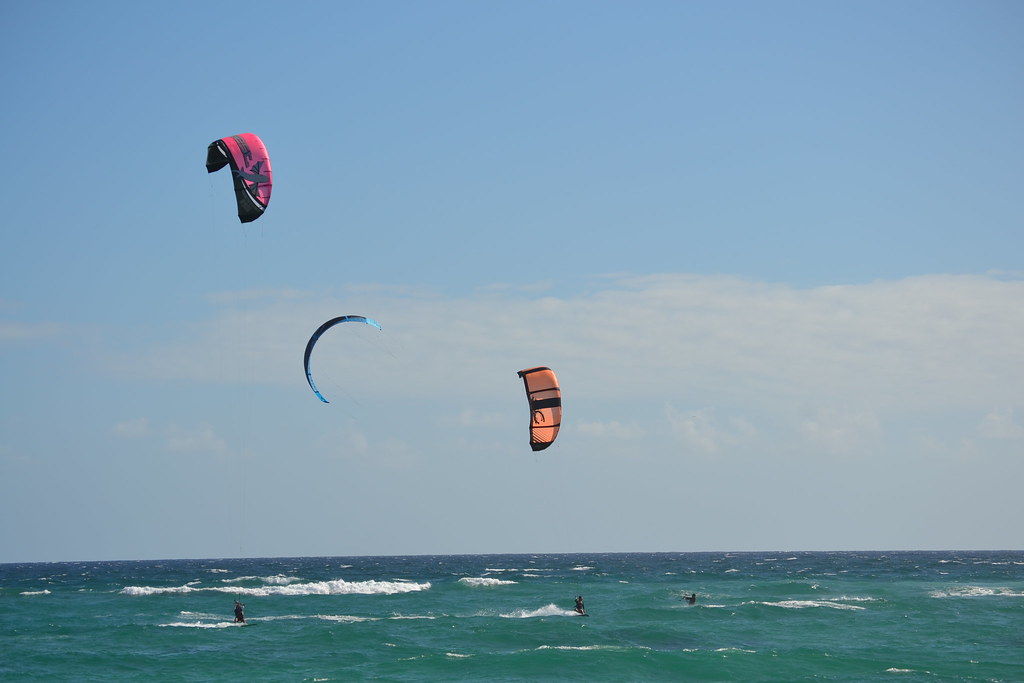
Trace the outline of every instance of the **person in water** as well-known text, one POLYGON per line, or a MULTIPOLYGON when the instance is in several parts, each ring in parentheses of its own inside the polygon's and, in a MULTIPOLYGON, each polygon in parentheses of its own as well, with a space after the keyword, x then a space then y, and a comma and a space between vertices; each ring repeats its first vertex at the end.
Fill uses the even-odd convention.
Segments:
POLYGON ((237 623, 245 623, 244 611, 244 604, 240 603, 236 598, 234 605, 234 613, 235 617, 234 622, 237 623))
POLYGON ((578 595, 575 599, 575 611, 580 614, 585 614, 586 612, 582 596, 578 595))
POLYGON ((696 600, 696 594, 694 593, 690 593, 692 594, 688 596, 684 594, 683 599, 687 601, 688 604, 693 605, 695 604, 696 600))

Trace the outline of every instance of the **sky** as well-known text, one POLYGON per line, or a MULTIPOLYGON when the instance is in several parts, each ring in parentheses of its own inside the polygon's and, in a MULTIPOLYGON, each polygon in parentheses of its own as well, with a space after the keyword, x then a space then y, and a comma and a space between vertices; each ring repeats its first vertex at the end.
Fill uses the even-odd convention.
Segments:
POLYGON ((553 552, 1024 549, 1024 193, 1024 5, 1014 1, 533 1, 150 3, 11 0, 0 11, 0 147, 0 562, 188 558, 553 552), (275 184, 267 213, 252 224, 238 222, 229 173, 204 170, 207 144, 242 131, 259 134, 270 152, 275 184), (564 424, 552 448, 532 453, 526 397, 518 369, 553 367, 562 385, 564 424), (322 337, 313 355, 314 376, 329 405, 314 397, 300 365, 306 340, 323 321, 345 314, 371 316, 382 326, 341 325, 322 337))

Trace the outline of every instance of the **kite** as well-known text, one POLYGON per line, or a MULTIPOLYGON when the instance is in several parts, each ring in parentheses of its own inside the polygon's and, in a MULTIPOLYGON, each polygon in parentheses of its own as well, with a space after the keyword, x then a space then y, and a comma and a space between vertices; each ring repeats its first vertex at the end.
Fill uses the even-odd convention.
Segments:
POLYGON ((272 188, 272 175, 270 161, 266 147, 257 135, 249 132, 213 141, 208 147, 206 166, 208 173, 214 173, 230 163, 236 196, 239 220, 243 223, 254 221, 264 213, 269 202, 272 188))
POLYGON ((346 315, 331 319, 321 325, 313 334, 308 341, 304 353, 304 368, 308 383, 313 391, 320 400, 325 403, 330 403, 320 392, 315 385, 311 375, 310 364, 311 355, 313 348, 319 339, 326 331, 335 326, 342 323, 351 322, 363 323, 375 327, 379 330, 382 328, 376 320, 362 316, 354 315, 346 315))
POLYGON ((559 430, 561 418, 561 395, 556 376, 549 367, 535 367, 519 371, 518 375, 523 379, 531 412, 530 435, 530 443, 533 451, 543 450, 554 442, 559 430))

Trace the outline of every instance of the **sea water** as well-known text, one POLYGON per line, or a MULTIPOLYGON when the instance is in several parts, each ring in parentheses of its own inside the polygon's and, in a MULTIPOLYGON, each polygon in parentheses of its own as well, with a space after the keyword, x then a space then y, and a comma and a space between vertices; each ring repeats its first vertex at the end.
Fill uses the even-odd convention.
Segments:
POLYGON ((11 680, 98 680, 437 681, 458 680, 761 681, 1024 681, 1024 552, 885 552, 667 553, 338 557, 0 564, 0 678, 11 680), (233 600, 245 603, 246 627, 233 623, 233 600), (583 596, 589 616, 578 616, 573 609, 575 595, 583 596), (682 596, 697 593, 692 606, 682 596))

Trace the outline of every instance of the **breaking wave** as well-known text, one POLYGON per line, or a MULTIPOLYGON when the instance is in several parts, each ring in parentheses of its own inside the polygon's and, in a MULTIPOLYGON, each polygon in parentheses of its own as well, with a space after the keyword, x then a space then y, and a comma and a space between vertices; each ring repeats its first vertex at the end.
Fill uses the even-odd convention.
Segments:
POLYGON ((398 581, 379 581, 373 580, 353 582, 338 580, 254 587, 229 586, 215 586, 205 587, 189 584, 173 587, 145 586, 126 586, 119 592, 132 596, 146 596, 164 594, 178 594, 198 592, 215 592, 260 597, 275 595, 293 596, 316 595, 388 595, 428 590, 432 587, 430 582, 419 583, 398 581))
POLYGON ((513 585, 517 583, 516 581, 499 579, 486 577, 464 577, 459 579, 459 583, 473 587, 490 587, 502 585, 513 585))

